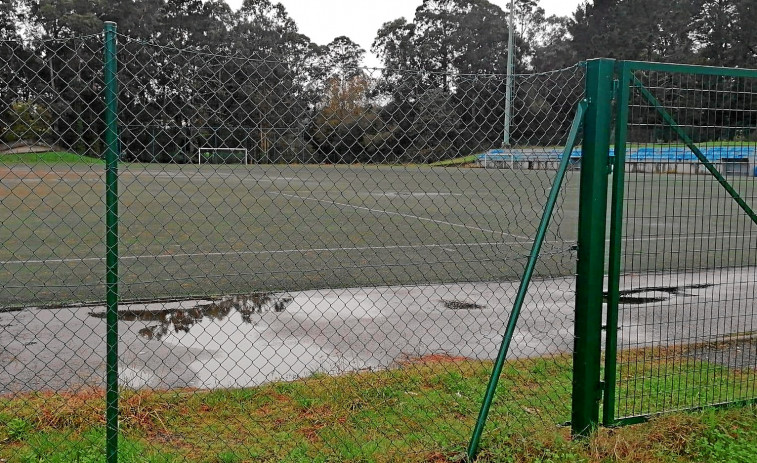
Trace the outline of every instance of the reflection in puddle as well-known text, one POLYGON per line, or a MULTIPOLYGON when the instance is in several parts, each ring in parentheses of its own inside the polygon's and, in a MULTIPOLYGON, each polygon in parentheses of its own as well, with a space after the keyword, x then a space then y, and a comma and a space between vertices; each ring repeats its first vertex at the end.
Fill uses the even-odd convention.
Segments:
MULTIPOLYGON (((160 340, 171 331, 188 333, 191 327, 206 318, 210 320, 221 321, 234 312, 240 313, 243 323, 253 324, 252 315, 270 312, 282 312, 291 301, 292 297, 276 297, 271 293, 254 293, 250 295, 239 295, 226 298, 219 301, 186 309, 140 310, 127 310, 119 313, 118 318, 122 321, 134 321, 159 322, 159 324, 151 325, 139 330, 139 334, 148 339, 160 340)), ((89 313, 92 317, 105 318, 105 313, 89 313)))

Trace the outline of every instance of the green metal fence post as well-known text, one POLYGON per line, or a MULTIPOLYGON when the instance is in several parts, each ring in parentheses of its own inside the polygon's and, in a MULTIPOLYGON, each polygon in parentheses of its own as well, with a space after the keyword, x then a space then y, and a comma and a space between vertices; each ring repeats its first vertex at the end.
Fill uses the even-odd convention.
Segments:
POLYGON ((585 119, 581 169, 581 183, 579 197, 578 256, 576 288, 572 396, 572 431, 574 435, 585 436, 594 430, 598 423, 602 386, 600 380, 602 314, 603 304, 603 286, 605 263, 605 242, 610 133, 611 125, 614 60, 605 59, 587 61, 586 94, 589 105, 585 119))
POLYGON ((606 326, 603 416, 603 425, 609 426, 615 423, 615 392, 616 386, 618 317, 623 228, 622 223, 624 203, 625 173, 625 163, 630 93, 630 75, 629 65, 625 62, 618 62, 618 89, 616 105, 615 143, 614 156, 611 208, 607 311, 606 326))
POLYGON ((106 182, 106 304, 106 458, 107 463, 117 463, 118 451, 118 404, 119 400, 118 379, 118 183, 117 90, 116 23, 106 21, 105 26, 104 72, 105 96, 106 182))
POLYGON ((508 351, 531 280, 550 222, 564 178, 570 164, 570 158, 582 125, 587 104, 583 99, 578 106, 560 162, 544 209, 533 245, 513 305, 498 353, 493 368, 477 421, 472 434, 466 454, 468 461, 473 461, 478 452, 480 441, 508 351))

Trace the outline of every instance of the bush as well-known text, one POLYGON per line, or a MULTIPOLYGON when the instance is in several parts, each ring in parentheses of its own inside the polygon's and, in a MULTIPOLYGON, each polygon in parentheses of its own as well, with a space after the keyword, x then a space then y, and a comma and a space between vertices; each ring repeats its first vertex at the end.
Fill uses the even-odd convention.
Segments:
POLYGON ((0 139, 6 143, 10 143, 24 139, 24 140, 41 141, 51 130, 51 116, 49 110, 45 107, 38 104, 24 101, 19 101, 11 104, 9 109, 3 118, 5 122, 0 127, 0 139))

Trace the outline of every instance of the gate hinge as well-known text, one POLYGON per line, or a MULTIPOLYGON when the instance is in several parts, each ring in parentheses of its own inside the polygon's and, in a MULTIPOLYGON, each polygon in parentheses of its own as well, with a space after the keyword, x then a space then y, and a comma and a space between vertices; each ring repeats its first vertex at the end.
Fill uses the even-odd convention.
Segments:
POLYGON ((599 381, 597 395, 597 399, 598 401, 602 401, 604 396, 605 388, 606 384, 605 381, 599 381))

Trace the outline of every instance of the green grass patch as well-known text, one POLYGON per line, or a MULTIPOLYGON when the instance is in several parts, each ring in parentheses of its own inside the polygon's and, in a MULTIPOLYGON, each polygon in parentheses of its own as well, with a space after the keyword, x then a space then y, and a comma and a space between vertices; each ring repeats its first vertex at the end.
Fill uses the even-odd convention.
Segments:
MULTIPOLYGON (((433 355, 386 371, 353 373, 335 377, 319 375, 297 381, 276 383, 253 388, 217 390, 127 391, 122 393, 120 419, 122 462, 320 462, 343 461, 366 462, 458 462, 466 447, 491 370, 491 363, 433 355)), ((567 428, 555 425, 569 418, 571 363, 569 355, 507 362, 485 433, 478 462, 642 462, 749 461, 757 449, 757 410, 748 407, 666 415, 647 423, 615 429, 602 429, 587 441, 572 441, 567 428)), ((104 399, 101 390, 67 394, 35 393, 0 398, 0 457, 9 463, 81 461, 102 461, 104 440, 104 399)), ((711 364, 643 353, 637 370, 624 370, 624 379, 636 378, 642 386, 658 392, 644 397, 655 402, 650 411, 669 408, 674 397, 688 397, 694 390, 717 385, 724 397, 711 397, 713 401, 738 394, 738 386, 723 387, 719 374, 711 364), (680 377, 661 386, 657 377, 680 377), (683 378, 702 377, 697 384, 683 378)), ((730 370, 728 377, 734 383, 743 382, 745 373, 730 370)))
POLYGON ((453 159, 439 161, 429 164, 430 166, 435 167, 447 167, 464 165, 474 163, 477 159, 478 155, 474 154, 469 156, 453 159))
MULTIPOLYGON (((8 446, 14 455, 9 461, 16 461, 20 463, 100 463, 105 461, 105 429, 100 427, 90 429, 82 433, 70 433, 58 431, 39 432, 31 434, 22 444, 8 446)), ((120 463, 178 463, 182 461, 179 456, 166 448, 156 449, 143 442, 135 441, 125 436, 120 437, 118 450, 120 463)))
POLYGON ((102 164, 105 162, 102 159, 84 156, 78 154, 67 152, 43 152, 41 153, 5 154, 0 154, 0 164, 61 164, 102 164))

